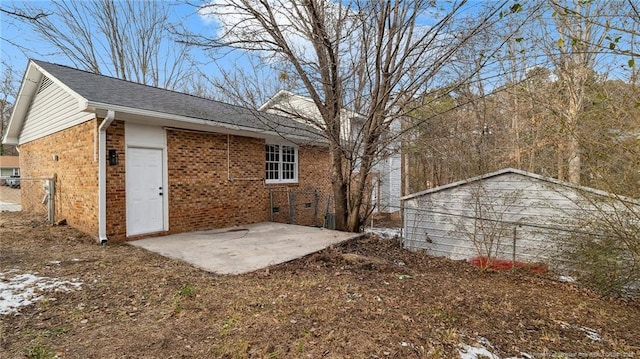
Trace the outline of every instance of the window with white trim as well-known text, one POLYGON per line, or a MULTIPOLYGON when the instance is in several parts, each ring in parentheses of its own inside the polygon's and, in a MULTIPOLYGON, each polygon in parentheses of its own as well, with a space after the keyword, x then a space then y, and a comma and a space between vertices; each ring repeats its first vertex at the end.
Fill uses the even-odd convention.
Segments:
POLYGON ((277 144, 266 144, 265 149, 265 178, 267 183, 294 183, 298 181, 298 154, 297 147, 277 144))

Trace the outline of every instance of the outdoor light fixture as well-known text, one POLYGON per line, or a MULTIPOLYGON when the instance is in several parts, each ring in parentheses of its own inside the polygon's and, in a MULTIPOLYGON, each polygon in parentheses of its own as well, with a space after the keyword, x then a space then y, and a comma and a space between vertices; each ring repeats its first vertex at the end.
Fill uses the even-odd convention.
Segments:
POLYGON ((118 157, 117 152, 115 149, 111 149, 109 150, 108 151, 108 155, 109 165, 113 166, 118 164, 118 157))

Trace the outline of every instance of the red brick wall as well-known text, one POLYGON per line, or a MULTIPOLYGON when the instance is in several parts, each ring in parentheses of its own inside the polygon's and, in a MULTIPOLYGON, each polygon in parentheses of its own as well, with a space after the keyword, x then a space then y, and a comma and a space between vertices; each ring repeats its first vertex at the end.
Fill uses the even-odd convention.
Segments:
MULTIPOLYGON (((260 222, 269 220, 269 189, 285 190, 290 189, 307 192, 319 189, 319 198, 325 198, 330 189, 328 150, 320 147, 300 147, 299 152, 299 183, 283 185, 267 185, 261 180, 264 176, 265 160, 265 140, 230 135, 230 176, 236 180, 228 181, 227 156, 227 135, 212 134, 174 130, 167 130, 169 189, 169 228, 172 233, 211 228, 219 228, 260 222)), ((325 205, 323 201, 318 205, 318 219, 313 220, 314 208, 304 208, 304 203, 314 195, 298 195, 299 203, 296 219, 296 224, 321 224, 325 205)), ((288 213, 288 207, 280 209, 281 213, 288 213)), ((276 221, 286 222, 288 218, 280 219, 276 217, 276 221)))
MULTIPOLYGON (((172 233, 211 228, 220 228, 264 221, 268 219, 267 204, 262 181, 239 180, 229 181, 227 169, 227 136, 167 129, 168 174, 169 194, 169 228, 172 233)), ((244 137, 230 136, 230 168, 231 176, 237 178, 262 178, 264 165, 264 144, 263 140, 244 137)))
POLYGON ((106 229, 108 241, 121 241, 126 239, 126 190, 125 173, 126 169, 125 142, 125 124, 121 121, 113 121, 107 129, 107 133, 106 148, 107 152, 112 149, 116 150, 118 157, 118 165, 109 165, 107 157, 106 176, 106 194, 107 198, 106 209, 106 216, 107 224, 106 229))
MULTIPOLYGON (((92 120, 73 127, 27 143, 20 146, 20 155, 21 177, 27 178, 56 176, 55 187, 55 196, 56 220, 66 219, 69 224, 89 234, 97 236, 98 228, 98 161, 94 156, 97 152, 97 120, 92 120), (53 158, 54 154, 58 156, 57 162, 53 158)), ((41 203, 44 193, 42 189, 43 181, 31 181, 24 179, 21 184, 22 200, 23 211, 45 213, 47 207, 41 203)))
MULTIPOLYGON (((230 135, 230 176, 236 180, 228 181, 227 154, 227 135, 175 130, 167 130, 167 139, 169 195, 169 232, 174 233, 255 223, 269 220, 269 189, 280 191, 297 190, 296 224, 321 224, 326 205, 324 201, 330 193, 329 158, 327 149, 322 147, 304 146, 299 148, 299 184, 265 185, 263 180, 265 164, 265 140, 230 135), (318 218, 313 218, 315 206, 313 190, 318 190, 318 218), (304 203, 312 203, 311 208, 305 208, 304 203)), ((56 219, 67 219, 69 224, 96 237, 98 232, 98 182, 97 141, 97 127, 101 120, 93 120, 21 146, 22 177, 50 177, 56 174, 56 219), (52 159, 53 154, 58 155, 58 162, 52 159)), ((123 121, 113 121, 107 131, 107 150, 116 149, 118 156, 118 165, 106 165, 107 181, 107 236, 111 242, 126 241, 126 183, 125 179, 126 159, 125 127, 123 121)), ((42 205, 42 182, 30 183, 26 180, 23 184, 23 206, 25 210, 44 212, 46 206, 42 205)), ((284 216, 273 220, 288 222, 288 207, 282 207, 281 212, 284 216)))
POLYGON ((315 146, 301 146, 298 151, 299 161, 298 184, 270 184, 265 187, 273 192, 273 206, 279 208, 279 213, 273 213, 273 222, 290 223, 290 208, 289 203, 294 202, 296 207, 293 224, 306 225, 322 225, 326 208, 327 197, 332 194, 331 190, 329 153, 327 148, 315 146), (316 212, 316 190, 318 200, 316 212), (305 206, 310 203, 310 207, 305 206), (313 218, 315 213, 317 217, 313 218))

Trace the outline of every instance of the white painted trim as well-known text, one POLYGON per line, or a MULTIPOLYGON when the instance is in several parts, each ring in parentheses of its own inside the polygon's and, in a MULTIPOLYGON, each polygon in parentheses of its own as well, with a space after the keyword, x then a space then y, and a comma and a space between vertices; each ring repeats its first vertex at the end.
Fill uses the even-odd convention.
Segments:
POLYGON ((18 145, 19 136, 25 119, 25 116, 30 106, 40 82, 42 75, 35 66, 34 61, 30 61, 25 72, 11 115, 2 143, 13 145, 18 145))
POLYGON ((282 176, 282 146, 292 147, 294 148, 295 164, 295 168, 294 179, 279 179, 275 180, 266 178, 266 171, 265 174, 265 184, 295 184, 299 183, 299 170, 300 166, 299 149, 297 145, 290 144, 283 141, 283 142, 276 141, 272 142, 266 141, 264 151, 266 151, 266 145, 279 145, 279 157, 280 159, 278 163, 280 164, 279 169, 279 176, 282 176))
POLYGON ((168 156, 166 128, 163 128, 163 158, 163 212, 164 210, 163 217, 163 227, 164 231, 169 231, 169 195, 168 166, 168 156))
MULTIPOLYGON (((269 136, 282 137, 278 132, 258 129, 239 125, 223 123, 205 119, 184 116, 155 111, 122 106, 112 105, 104 103, 88 101, 86 111, 94 112, 103 109, 112 109, 115 111, 130 114, 136 116, 142 116, 157 120, 159 119, 179 122, 196 125, 201 125, 211 129, 215 132, 228 133, 217 129, 219 129, 241 132, 243 136, 248 137, 264 138, 269 136)), ((311 141, 308 137, 293 135, 286 135, 286 137, 294 140, 298 140, 304 143, 323 145, 327 145, 325 142, 311 141)), ((169 125, 163 124, 164 127, 170 127, 169 125)))
POLYGON ((99 216, 98 224, 99 228, 98 233, 98 239, 101 244, 106 244, 108 240, 106 232, 106 209, 107 211, 106 204, 107 200, 106 195, 106 131, 114 119, 115 117, 115 112, 110 109, 99 127, 99 156, 98 154, 99 161, 99 211, 98 218, 99 216))
POLYGON ((85 98, 80 95, 65 84, 49 73, 40 66, 35 63, 36 62, 31 61, 30 64, 33 64, 36 69, 65 91, 75 98, 78 103, 78 108, 82 109, 86 108, 88 102, 85 98))

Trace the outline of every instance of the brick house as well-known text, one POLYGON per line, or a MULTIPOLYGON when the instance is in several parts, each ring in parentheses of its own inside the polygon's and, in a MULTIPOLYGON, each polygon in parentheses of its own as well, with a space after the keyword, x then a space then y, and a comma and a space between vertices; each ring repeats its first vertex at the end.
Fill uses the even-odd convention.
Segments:
MULTIPOLYGON (((401 146, 400 139, 385 142, 385 147, 380 152, 380 156, 375 161, 371 173, 371 191, 370 199, 375 207, 374 213, 381 214, 392 214, 399 215, 402 191, 402 179, 403 175, 401 146)), ((324 123, 317 107, 311 98, 295 94, 284 90, 277 93, 258 109, 268 112, 310 123, 324 123)), ((339 112, 342 120, 341 139, 344 146, 358 152, 357 147, 362 144, 357 142, 365 120, 363 115, 344 108, 339 112)), ((390 126, 388 136, 396 137, 400 130, 400 121, 393 121, 390 126)))
MULTIPOLYGON (((270 191, 291 189, 324 194, 330 194, 329 153, 326 144, 314 129, 285 117, 95 74, 47 62, 30 60, 3 143, 19 145, 22 178, 55 177, 55 215, 57 219, 66 219, 69 224, 97 238, 99 242, 128 240, 149 236, 232 226, 267 221, 271 218, 270 191)), ((37 211, 41 209, 42 191, 30 190, 23 185, 22 210, 37 211)), ((310 210, 298 214, 298 224, 315 224, 321 214, 310 210)))

